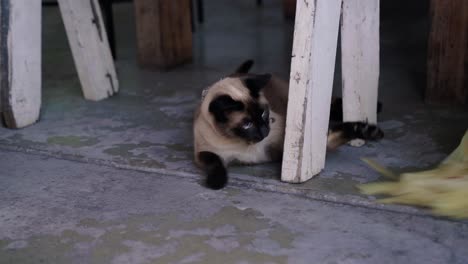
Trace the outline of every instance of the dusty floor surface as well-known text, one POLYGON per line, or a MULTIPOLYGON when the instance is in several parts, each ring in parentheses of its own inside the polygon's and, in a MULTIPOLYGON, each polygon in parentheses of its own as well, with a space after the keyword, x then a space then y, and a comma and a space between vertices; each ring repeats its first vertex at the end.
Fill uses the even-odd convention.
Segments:
MULTIPOLYGON (((206 1, 206 23, 198 28, 194 35, 194 63, 165 72, 142 70, 136 66, 133 8, 129 3, 115 4, 118 53, 117 65, 121 86, 119 95, 98 103, 86 101, 82 98, 79 84, 57 9, 51 6, 44 10, 44 80, 42 118, 33 126, 19 130, 0 129, 0 263, 468 263, 468 223, 430 217, 424 210, 400 206, 383 206, 375 203, 375 198, 359 195, 355 184, 377 180, 379 176, 358 159, 367 156, 397 170, 428 168, 441 160, 457 145, 468 125, 467 107, 436 107, 423 104, 425 44, 427 21, 420 6, 407 7, 405 12, 397 14, 399 3, 382 2, 380 99, 385 106, 378 123, 387 135, 383 140, 360 148, 344 147, 327 155, 326 168, 320 175, 304 184, 292 185, 279 182, 279 164, 233 168, 229 187, 215 193, 200 186, 200 173, 192 164, 191 122, 193 110, 203 88, 231 71, 243 60, 252 58, 256 61, 255 72, 274 72, 287 78, 292 35, 292 23, 282 20, 280 1, 266 1, 259 9, 252 0, 227 1, 206 1)), ((336 72, 335 91, 339 94, 339 66, 336 72)))

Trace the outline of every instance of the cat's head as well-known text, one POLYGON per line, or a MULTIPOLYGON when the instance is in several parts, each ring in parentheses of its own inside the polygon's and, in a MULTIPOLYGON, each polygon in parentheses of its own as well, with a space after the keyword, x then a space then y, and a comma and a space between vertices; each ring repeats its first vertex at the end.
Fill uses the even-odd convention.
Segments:
POLYGON ((212 117, 214 125, 223 135, 245 141, 247 143, 256 143, 261 141, 268 136, 270 129, 270 111, 268 103, 263 95, 262 91, 269 83, 271 79, 271 74, 249 74, 243 71, 248 70, 251 64, 246 68, 245 63, 232 75, 214 84, 210 90, 213 90, 213 95, 209 97, 208 112, 212 117))

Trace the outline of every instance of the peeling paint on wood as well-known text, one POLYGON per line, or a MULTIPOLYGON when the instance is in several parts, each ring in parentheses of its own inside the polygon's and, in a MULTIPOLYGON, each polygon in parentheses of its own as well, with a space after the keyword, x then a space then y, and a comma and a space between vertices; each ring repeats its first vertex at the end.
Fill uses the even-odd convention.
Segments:
POLYGON ((106 98, 118 92, 119 85, 116 72, 107 37, 103 23, 102 16, 99 3, 95 0, 84 1, 68 0, 58 0, 60 9, 78 74, 82 87, 83 94, 86 99, 96 101, 106 98))
POLYGON ((41 102, 41 0, 15 0, 13 5, 13 0, 1 0, 0 11, 1 15, 0 52, 0 65, 1 71, 0 92, 1 110, 6 126, 12 128, 21 128, 36 122, 39 117, 41 102))
POLYGON ((341 7, 341 0, 317 0, 312 2, 298 1, 295 26, 293 50, 292 56, 288 110, 281 180, 288 182, 304 182, 320 172, 324 167, 326 148, 326 141, 334 71, 338 32, 341 7))
POLYGON ((362 121, 374 124, 377 122, 377 105, 379 74, 379 25, 380 19, 379 15, 380 5, 379 0, 347 0, 343 2, 341 33, 342 75, 343 103, 343 115, 344 121, 362 121))

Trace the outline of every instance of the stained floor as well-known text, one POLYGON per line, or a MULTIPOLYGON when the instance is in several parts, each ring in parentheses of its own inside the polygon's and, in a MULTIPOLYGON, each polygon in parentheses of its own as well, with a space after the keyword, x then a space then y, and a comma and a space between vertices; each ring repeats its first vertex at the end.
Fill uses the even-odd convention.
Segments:
MULTIPOLYGON (((288 77, 293 23, 282 18, 281 1, 266 1, 258 8, 252 0, 227 1, 206 1, 206 22, 194 32, 194 63, 163 72, 139 69, 136 65, 133 7, 131 3, 115 3, 118 56, 116 63, 121 87, 118 95, 100 102, 90 102, 83 99, 58 9, 50 6, 44 9, 43 58, 44 65, 43 102, 41 119, 37 124, 21 130, 0 129, 0 263, 462 263, 468 263, 468 223, 430 217, 424 210, 400 206, 383 206, 376 203, 375 198, 359 195, 355 184, 377 180, 379 176, 358 159, 367 156, 398 171, 428 168, 444 158, 457 145, 468 125, 467 108, 426 106, 423 102, 427 28, 425 1, 402 7, 401 1, 382 1, 380 101, 385 105, 378 122, 387 136, 381 141, 368 144, 361 148, 345 147, 327 154, 326 168, 320 175, 304 184, 286 184, 279 181, 279 164, 232 168, 230 187, 216 193, 200 186, 200 172, 193 166, 191 125, 193 110, 203 88, 230 72, 245 59, 255 59, 255 71, 276 73, 288 77)), ((335 94, 340 94, 339 60, 335 78, 335 94)))

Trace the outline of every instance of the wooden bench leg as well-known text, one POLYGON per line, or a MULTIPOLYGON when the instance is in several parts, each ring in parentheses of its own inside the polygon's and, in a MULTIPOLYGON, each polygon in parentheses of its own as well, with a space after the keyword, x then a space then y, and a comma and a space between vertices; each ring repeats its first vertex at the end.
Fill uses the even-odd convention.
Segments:
POLYGON ((192 60, 192 40, 191 23, 190 2, 186 0, 135 0, 135 10, 138 52, 138 62, 140 67, 147 68, 166 69, 192 60))
POLYGON ((118 92, 119 85, 113 60, 110 49, 105 27, 103 21, 100 6, 98 0, 58 0, 59 5, 65 27, 84 95, 85 99, 96 101, 106 98, 118 92))
POLYGON ((428 48, 427 75, 427 84, 425 96, 426 102, 437 104, 464 104, 468 102, 468 7, 468 0, 431 0, 430 23, 430 30, 428 48))
POLYGON ((379 73, 379 0, 347 0, 343 2, 341 36, 342 76, 343 104, 343 117, 344 121, 365 121, 375 124, 377 121, 377 104, 379 73))
POLYGON ((323 169, 325 162, 327 136, 332 89, 341 8, 342 0, 318 0, 314 1, 298 1, 297 7, 290 79, 289 98, 287 114, 285 140, 281 180, 288 182, 298 183, 306 181, 318 173, 323 169))
POLYGON ((41 0, 0 0, 0 101, 0 105, 2 114, 6 125, 11 128, 21 128, 30 125, 38 120, 41 106, 41 29, 42 25, 41 16, 41 0))

